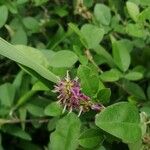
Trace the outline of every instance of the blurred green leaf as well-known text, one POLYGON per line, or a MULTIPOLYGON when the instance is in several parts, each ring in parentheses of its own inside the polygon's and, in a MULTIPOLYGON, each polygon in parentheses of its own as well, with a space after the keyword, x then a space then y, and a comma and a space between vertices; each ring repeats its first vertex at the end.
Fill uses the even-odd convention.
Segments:
POLYGON ((78 139, 80 130, 80 126, 81 124, 79 119, 76 114, 70 113, 72 114, 69 114, 58 121, 56 126, 56 130, 51 134, 50 139, 49 149, 52 150, 60 150, 58 149, 65 150, 76 150, 78 146, 78 139))
POLYGON ((108 53, 110 52, 108 52, 100 45, 98 45, 94 50, 97 54, 101 56, 105 59, 106 59, 106 63, 111 67, 114 67, 114 62, 112 56, 108 53))
POLYGON ((17 4, 23 4, 29 1, 27 0, 17 0, 17 4))
POLYGON ((27 104, 26 107, 27 111, 34 116, 43 117, 44 115, 44 108, 43 108, 40 106, 33 104, 27 104))
POLYGON ((1 105, 8 106, 8 107, 12 106, 15 96, 15 91, 16 91, 15 87, 11 84, 10 83, 6 83, 0 86, 0 101, 1 105))
POLYGON ((59 6, 56 6, 53 12, 61 17, 64 17, 68 15, 68 11, 64 8, 66 7, 59 6))
POLYGON ((94 3, 93 0, 84 0, 84 5, 87 7, 92 7, 93 3, 94 3))
POLYGON ((128 1, 127 0, 126 5, 127 9, 130 16, 135 22, 137 21, 139 13, 139 9, 138 5, 135 4, 135 3, 128 1))
MULTIPOLYGON (((20 120, 26 120, 27 115, 27 111, 26 107, 21 107, 19 110, 19 116, 20 120)), ((25 130, 25 124, 26 126, 25 122, 22 122, 21 125, 23 130, 25 130)))
POLYGON ((81 27, 81 32, 84 37, 84 39, 85 39, 88 46, 87 48, 93 48, 97 47, 97 46, 100 42, 102 39, 104 34, 104 30, 103 29, 98 27, 91 24, 86 24, 81 27), (94 39, 93 37, 94 35, 94 39))
POLYGON ((25 140, 29 140, 30 141, 31 140, 31 136, 20 128, 16 126, 9 125, 6 125, 2 126, 2 131, 10 134, 17 137, 21 138, 25 140))
POLYGON ((130 35, 131 36, 139 38, 145 38, 147 33, 145 29, 144 31, 144 27, 139 24, 128 23, 125 29, 126 29, 126 33, 130 35))
POLYGON ((113 69, 111 69, 111 70, 103 72, 100 76, 100 79, 105 82, 113 82, 119 80, 120 76, 119 72, 117 70, 113 69))
POLYGON ((18 12, 17 3, 14 1, 13 1, 7 0, 9 1, 5 1, 5 3, 7 7, 12 14, 17 14, 18 12))
POLYGON ((27 39, 28 41, 27 36, 27 34, 26 33, 22 27, 19 27, 11 37, 11 43, 14 44, 21 44, 26 45, 27 43, 27 39))
POLYGON ((132 95, 139 99, 144 100, 146 99, 145 93, 144 92, 142 88, 143 87, 141 87, 137 84, 132 82, 126 81, 125 80, 124 84, 123 84, 125 89, 132 95))
POLYGON ((148 0, 141 0, 140 3, 145 6, 145 5, 150 6, 150 1, 148 0))
POLYGON ((81 32, 77 26, 78 25, 72 24, 74 23, 69 23, 68 25, 70 29, 74 31, 79 37, 82 44, 86 47, 88 47, 88 45, 86 41, 84 36, 83 36, 81 32))
POLYGON ((3 6, 0 6, 0 28, 4 26, 3 25, 6 23, 8 16, 8 10, 6 6, 5 5, 1 5, 3 6))
POLYGON ((24 19, 23 17, 23 22, 25 27, 30 30, 35 31, 35 32, 39 30, 39 24, 37 20, 35 18, 31 17, 25 17, 24 19))
POLYGON ((141 150, 142 148, 142 141, 141 140, 135 143, 128 144, 129 150, 141 150))
POLYGON ((143 74, 139 72, 132 72, 132 71, 124 75, 124 79, 125 78, 129 80, 134 81, 139 80, 143 78, 143 74))
POLYGON ((129 0, 127 1, 132 2, 138 5, 139 5, 141 0, 129 0))
POLYGON ((131 60, 129 51, 128 50, 126 46, 125 48, 125 46, 122 42, 118 41, 117 41, 112 44, 113 52, 113 56, 115 63, 119 68, 120 69, 125 72, 128 68, 130 64, 131 60))
POLYGON ((111 13, 109 7, 105 6, 107 5, 101 4, 96 4, 94 8, 94 14, 97 21, 101 24, 105 25, 109 25, 111 20, 111 13))
POLYGON ((59 117, 55 117, 53 118, 49 121, 47 126, 48 130, 48 131, 52 131, 56 128, 57 122, 59 119, 59 117))
POLYGON ((46 85, 39 81, 38 81, 33 85, 32 90, 39 91, 49 91, 50 90, 46 85))
MULTIPOLYGON (((52 49, 52 50, 56 48, 55 47, 59 45, 65 38, 67 34, 64 30, 62 26, 60 24, 59 27, 56 33, 52 38, 53 39, 49 41, 47 45, 47 48, 52 49)), ((49 52, 50 50, 46 51, 44 52, 49 52)))
POLYGON ((36 4, 34 5, 39 6, 47 2, 49 0, 31 0, 36 4))
POLYGON ((77 55, 71 51, 67 50, 62 50, 54 54, 52 58, 51 58, 49 62, 50 64, 50 66, 55 67, 72 67, 72 65, 74 65, 78 59, 77 55))
POLYGON ((144 22, 144 21, 149 20, 150 22, 150 14, 149 16, 150 12, 150 7, 149 7, 145 9, 139 14, 138 18, 140 22, 141 21, 144 22))

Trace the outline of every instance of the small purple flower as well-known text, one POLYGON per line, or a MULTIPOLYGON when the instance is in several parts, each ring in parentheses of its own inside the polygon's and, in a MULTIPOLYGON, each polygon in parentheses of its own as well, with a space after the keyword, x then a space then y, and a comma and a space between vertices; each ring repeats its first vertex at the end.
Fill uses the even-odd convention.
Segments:
POLYGON ((79 116, 80 116, 82 112, 85 112, 90 110, 91 109, 98 111, 100 111, 102 107, 102 105, 98 104, 93 104, 90 100, 90 98, 83 93, 81 91, 80 82, 79 84, 78 78, 71 80, 68 71, 67 73, 67 77, 64 79, 59 81, 54 87, 53 93, 54 92, 59 94, 58 97, 57 97, 59 101, 58 102, 64 107, 63 111, 64 113, 66 109, 70 111, 68 112, 72 112, 74 110, 79 111, 78 117, 79 116))

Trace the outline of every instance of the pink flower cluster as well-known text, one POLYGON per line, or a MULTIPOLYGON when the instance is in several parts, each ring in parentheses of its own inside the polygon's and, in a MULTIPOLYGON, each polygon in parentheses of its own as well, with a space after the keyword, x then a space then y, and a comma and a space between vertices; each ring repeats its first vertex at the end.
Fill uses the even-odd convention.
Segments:
POLYGON ((98 111, 99 111, 104 107, 100 104, 94 103, 90 101, 90 98, 83 93, 82 94, 80 84, 77 78, 72 80, 71 80, 69 75, 67 71, 67 77, 62 80, 59 81, 54 87, 53 93, 54 92, 59 94, 57 98, 58 98, 60 104, 64 107, 63 111, 64 113, 66 109, 70 111, 68 112, 73 112, 71 111, 75 110, 79 112, 78 116, 80 116, 82 112, 86 112, 90 110, 91 109, 98 111))

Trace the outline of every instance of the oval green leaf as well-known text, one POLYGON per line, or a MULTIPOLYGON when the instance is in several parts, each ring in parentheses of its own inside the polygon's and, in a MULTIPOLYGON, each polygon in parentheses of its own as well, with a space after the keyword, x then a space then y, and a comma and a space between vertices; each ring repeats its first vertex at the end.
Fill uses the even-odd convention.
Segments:
POLYGON ((54 54, 52 58, 51 58, 49 62, 50 64, 50 66, 55 67, 71 67, 75 64, 78 59, 77 55, 73 52, 68 50, 62 50, 54 54))
POLYGON ((133 143, 137 141, 141 138, 141 129, 139 123, 140 125, 140 119, 139 115, 138 110, 135 106, 127 102, 121 102, 110 106, 104 109, 101 113, 97 114, 95 123, 96 123, 97 126, 110 134, 117 137, 126 143, 133 143))

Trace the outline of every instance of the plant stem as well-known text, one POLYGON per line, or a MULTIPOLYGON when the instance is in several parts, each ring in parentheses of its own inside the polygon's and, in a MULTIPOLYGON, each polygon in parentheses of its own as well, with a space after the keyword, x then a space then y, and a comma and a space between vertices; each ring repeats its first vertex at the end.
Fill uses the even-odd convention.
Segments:
POLYGON ((1 117, 0 121, 0 125, 9 124, 23 123, 30 123, 35 122, 42 123, 46 123, 50 120, 45 118, 35 119, 28 119, 26 120, 14 119, 11 120, 10 118, 9 120, 3 119, 1 117))
POLYGON ((93 57, 89 50, 87 48, 85 52, 85 53, 89 61, 97 68, 98 72, 103 73, 102 69, 97 65, 93 59, 93 57))

